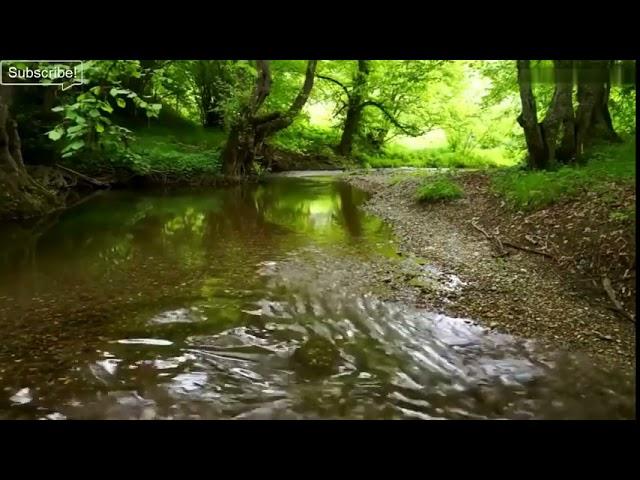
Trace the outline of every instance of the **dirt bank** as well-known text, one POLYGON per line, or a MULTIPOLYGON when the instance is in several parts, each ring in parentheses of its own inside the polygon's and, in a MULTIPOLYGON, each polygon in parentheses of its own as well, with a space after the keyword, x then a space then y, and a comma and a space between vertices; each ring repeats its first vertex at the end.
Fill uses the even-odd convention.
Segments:
MULTIPOLYGON (((522 219, 515 212, 509 216, 503 212, 498 222, 496 199, 486 188, 487 181, 482 174, 473 174, 462 180, 466 190, 464 198, 445 204, 419 205, 413 196, 420 179, 408 177, 402 181, 392 181, 389 173, 378 172, 364 175, 344 175, 348 182, 371 193, 372 197, 365 206, 366 210, 383 218, 393 227, 399 239, 403 254, 417 256, 446 273, 458 275, 464 286, 447 294, 434 295, 426 284, 417 302, 422 306, 437 309, 449 315, 471 318, 504 332, 539 340, 554 346, 576 352, 584 352, 598 360, 628 368, 635 368, 635 325, 611 309, 611 302, 604 293, 584 288, 566 264, 559 260, 562 256, 554 258, 506 247, 508 254, 500 256, 497 246, 471 224, 481 225, 491 235, 499 228, 527 223, 536 225, 535 214, 522 219)), ((559 225, 558 238, 570 235, 570 227, 559 225)), ((515 232, 512 240, 515 244, 526 231, 515 232)), ((552 218, 557 218, 562 214, 557 207, 552 218)))

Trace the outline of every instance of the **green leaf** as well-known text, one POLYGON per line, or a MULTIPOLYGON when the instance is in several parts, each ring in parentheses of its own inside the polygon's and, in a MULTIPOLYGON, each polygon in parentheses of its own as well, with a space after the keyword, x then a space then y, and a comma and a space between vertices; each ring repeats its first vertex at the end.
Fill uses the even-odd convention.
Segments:
POLYGON ((114 97, 118 96, 116 95, 129 94, 130 92, 130 90, 126 89, 121 89, 114 87, 110 90, 110 95, 114 97))
POLYGON ((58 106, 53 108, 50 110, 53 112, 60 112, 64 111, 64 107, 62 106, 58 106))
POLYGON ((101 116, 100 112, 96 109, 93 109, 89 111, 89 116, 93 117, 91 118, 96 118, 101 116))
POLYGON ((100 133, 104 132, 104 126, 102 124, 98 123, 96 123, 95 128, 96 132, 100 133))
POLYGON ((79 132, 85 129, 85 125, 75 125, 67 129, 67 133, 70 134, 78 133, 79 132))
POLYGON ((120 98, 119 97, 116 101, 118 106, 121 108, 124 108, 126 105, 126 103, 124 99, 120 98))
POLYGON ((70 150, 78 150, 84 147, 85 143, 84 140, 79 140, 70 144, 67 148, 70 150))
POLYGON ((109 113, 112 113, 113 111, 113 107, 111 107, 111 105, 105 102, 102 102, 100 106, 101 109, 109 113))
POLYGON ((62 136, 64 132, 60 130, 56 129, 48 132, 47 133, 49 138, 54 141, 58 141, 62 136))

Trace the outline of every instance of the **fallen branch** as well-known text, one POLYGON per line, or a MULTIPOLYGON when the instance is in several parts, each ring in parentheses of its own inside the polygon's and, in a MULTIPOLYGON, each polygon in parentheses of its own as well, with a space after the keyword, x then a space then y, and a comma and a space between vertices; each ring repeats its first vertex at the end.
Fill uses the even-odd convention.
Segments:
POLYGON ((483 229, 478 225, 471 221, 471 224, 475 229, 479 231, 490 241, 494 242, 499 252, 498 256, 501 257, 508 255, 508 251, 505 250, 503 246, 501 241, 495 237, 490 235, 483 229))
POLYGON ((629 313, 624 309, 622 305, 618 300, 612 287, 611 282, 607 276, 602 276, 602 285, 604 289, 612 303, 614 311, 618 312, 630 321, 635 323, 635 317, 629 313))
POLYGON ((82 179, 91 184, 103 188, 108 188, 109 184, 100 181, 87 176, 71 169, 58 164, 54 165, 60 169, 64 171, 68 172, 76 176, 81 179, 82 179))
POLYGON ((470 223, 475 229, 479 231, 490 241, 494 242, 499 252, 499 256, 504 256, 508 254, 504 247, 505 246, 520 250, 527 252, 533 253, 550 258, 554 260, 557 260, 555 256, 547 252, 526 247, 515 244, 507 240, 502 240, 496 235, 490 235, 483 229, 478 225, 473 222, 470 223))
POLYGON ((550 258, 556 260, 556 257, 551 254, 547 252, 526 247, 515 244, 508 241, 502 241, 503 244, 512 248, 528 252, 533 253, 550 258))

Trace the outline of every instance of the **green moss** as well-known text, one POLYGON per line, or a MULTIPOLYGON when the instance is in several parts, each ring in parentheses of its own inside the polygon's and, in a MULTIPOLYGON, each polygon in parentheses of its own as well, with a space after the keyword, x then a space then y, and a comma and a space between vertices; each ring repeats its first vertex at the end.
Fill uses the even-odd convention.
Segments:
POLYGON ((300 374, 307 375, 322 375, 332 373, 336 368, 339 358, 339 352, 337 348, 331 341, 319 336, 313 335, 299 347, 295 351, 292 357, 296 369, 300 374))

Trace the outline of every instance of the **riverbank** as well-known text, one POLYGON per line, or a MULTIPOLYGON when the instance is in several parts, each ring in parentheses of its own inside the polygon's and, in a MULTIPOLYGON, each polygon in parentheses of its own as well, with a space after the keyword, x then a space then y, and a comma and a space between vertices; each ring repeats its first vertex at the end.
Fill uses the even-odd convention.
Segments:
MULTIPOLYGON (((585 202, 583 197, 549 207, 548 216, 536 211, 525 213, 510 209, 490 188, 490 178, 486 173, 476 172, 459 173, 455 176, 465 192, 461 198, 447 203, 419 204, 415 198, 416 189, 425 181, 421 174, 400 175, 387 172, 345 175, 344 180, 372 194, 364 209, 381 217, 392 226, 401 244, 400 255, 417 257, 422 262, 461 279, 462 287, 443 295, 440 288, 435 296, 430 285, 415 283, 404 287, 419 290, 417 304, 422 307, 432 308, 452 316, 471 318, 499 331, 540 341, 576 353, 583 352, 599 361, 631 368, 635 367, 635 325, 618 312, 611 311, 612 303, 603 290, 585 286, 583 273, 573 268, 565 253, 573 248, 565 239, 575 237, 576 227, 590 240, 575 245, 583 245, 581 261, 588 257, 588 248, 593 248, 596 230, 600 236, 604 228, 592 229, 594 236, 585 235, 585 225, 571 220, 578 204, 596 212, 593 195, 585 192, 591 203, 585 202), (543 248, 527 242, 525 237, 533 231, 545 238, 549 229, 554 231, 553 238, 561 247, 547 256, 531 252, 543 248), (496 236, 531 251, 505 247, 500 252, 495 240, 496 236)), ((595 224, 608 213, 603 211, 585 219, 595 224)), ((628 248, 635 249, 635 240, 628 248)))

